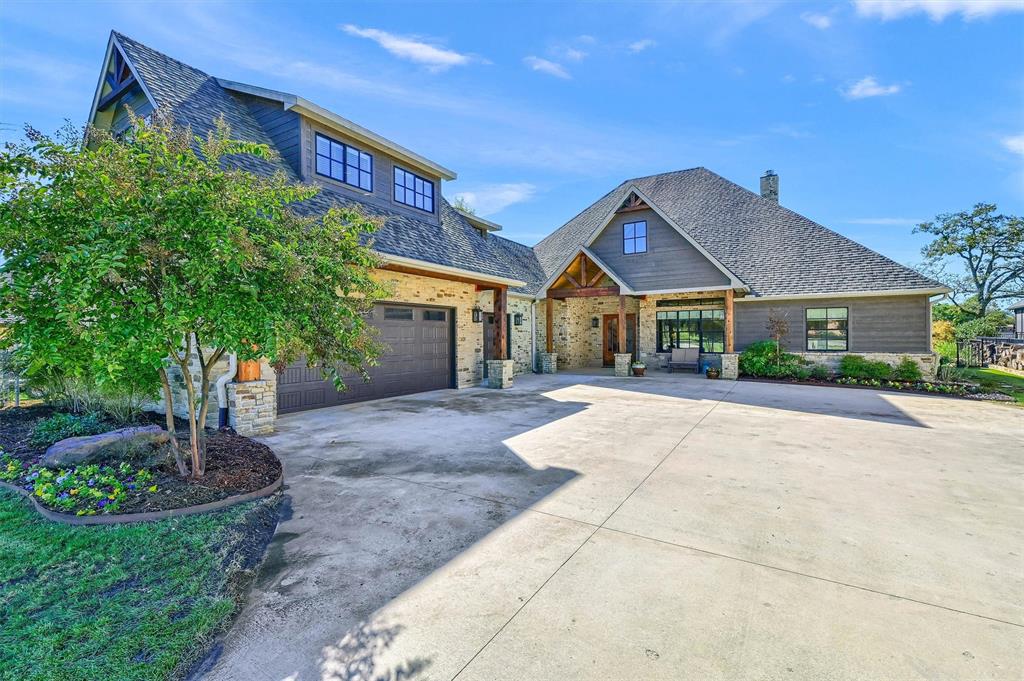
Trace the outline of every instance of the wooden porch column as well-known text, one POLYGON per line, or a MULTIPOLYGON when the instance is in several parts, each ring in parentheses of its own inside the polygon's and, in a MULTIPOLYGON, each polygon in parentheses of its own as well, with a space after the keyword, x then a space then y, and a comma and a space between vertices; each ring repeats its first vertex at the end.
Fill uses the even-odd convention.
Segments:
POLYGON ((550 354, 553 350, 553 298, 547 296, 546 301, 546 352, 550 354))
POLYGON ((627 352, 626 313, 626 296, 620 294, 619 299, 617 332, 618 334, 618 353, 623 354, 627 352))
POLYGON ((725 352, 730 353, 734 353, 734 292, 731 288, 725 291, 725 352))
POLYGON ((507 338, 507 288, 503 286, 494 290, 494 303, 493 307, 494 321, 494 350, 493 355, 495 359, 502 360, 508 359, 506 350, 507 338))

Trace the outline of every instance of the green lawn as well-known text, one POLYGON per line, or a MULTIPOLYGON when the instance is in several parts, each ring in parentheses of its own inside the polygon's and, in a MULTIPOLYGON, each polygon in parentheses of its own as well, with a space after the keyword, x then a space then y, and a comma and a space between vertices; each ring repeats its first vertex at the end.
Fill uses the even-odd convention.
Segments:
POLYGON ((1013 396, 1018 404, 1024 405, 1024 378, 992 368, 969 368, 963 370, 968 379, 977 382, 986 390, 994 390, 1007 393, 1013 396))
POLYGON ((0 631, 0 677, 23 680, 167 679, 175 677, 188 668, 229 621, 236 608, 238 594, 250 581, 252 563, 261 555, 262 542, 276 523, 276 501, 265 500, 237 506, 221 512, 151 523, 114 526, 73 527, 44 520, 33 511, 27 501, 7 491, 0 491, 0 612, 4 621, 0 631))

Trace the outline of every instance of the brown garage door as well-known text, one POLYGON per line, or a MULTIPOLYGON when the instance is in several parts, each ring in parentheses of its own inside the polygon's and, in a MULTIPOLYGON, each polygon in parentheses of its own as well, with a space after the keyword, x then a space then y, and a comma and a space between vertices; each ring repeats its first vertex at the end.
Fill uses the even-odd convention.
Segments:
POLYGON ((446 308, 421 307, 394 303, 376 305, 372 314, 372 324, 380 330, 380 339, 386 346, 379 365, 368 370, 372 380, 365 384, 359 376, 351 372, 344 373, 347 390, 338 393, 331 381, 323 379, 320 369, 307 367, 304 359, 289 365, 278 378, 278 413, 287 413, 360 401, 453 387, 454 376, 453 329, 453 310, 446 308))

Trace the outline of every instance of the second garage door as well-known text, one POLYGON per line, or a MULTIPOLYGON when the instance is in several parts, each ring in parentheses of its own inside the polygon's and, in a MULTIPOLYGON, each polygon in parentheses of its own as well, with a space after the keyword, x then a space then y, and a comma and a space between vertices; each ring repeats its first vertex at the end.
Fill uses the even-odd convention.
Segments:
POLYGON ((453 387, 454 383, 453 311, 449 309, 386 303, 375 306, 371 321, 380 331, 379 339, 387 346, 377 366, 369 369, 371 381, 365 384, 357 374, 348 371, 344 374, 347 390, 338 392, 330 380, 323 380, 320 369, 307 367, 304 359, 289 365, 278 378, 278 413, 287 413, 360 401, 453 387))

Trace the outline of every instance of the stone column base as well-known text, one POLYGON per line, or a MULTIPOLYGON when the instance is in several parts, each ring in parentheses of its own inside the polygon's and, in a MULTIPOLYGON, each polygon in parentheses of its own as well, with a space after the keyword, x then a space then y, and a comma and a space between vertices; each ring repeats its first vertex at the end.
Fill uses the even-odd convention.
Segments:
POLYGON ((250 436, 267 434, 273 432, 277 411, 276 381, 258 380, 243 382, 233 382, 226 384, 229 409, 228 424, 241 435, 250 436))
POLYGON ((488 378, 488 387, 500 389, 509 388, 513 386, 514 364, 513 360, 487 360, 488 378))
POLYGON ((721 368, 721 378, 724 379, 734 380, 738 379, 738 353, 723 353, 721 356, 722 367, 721 368))
POLYGON ((541 373, 546 374, 553 374, 557 373, 557 353, 553 353, 541 352, 540 355, 540 365, 541 373))
POLYGON ((618 353, 614 355, 615 359, 615 376, 620 377, 629 377, 632 361, 632 353, 618 353))

